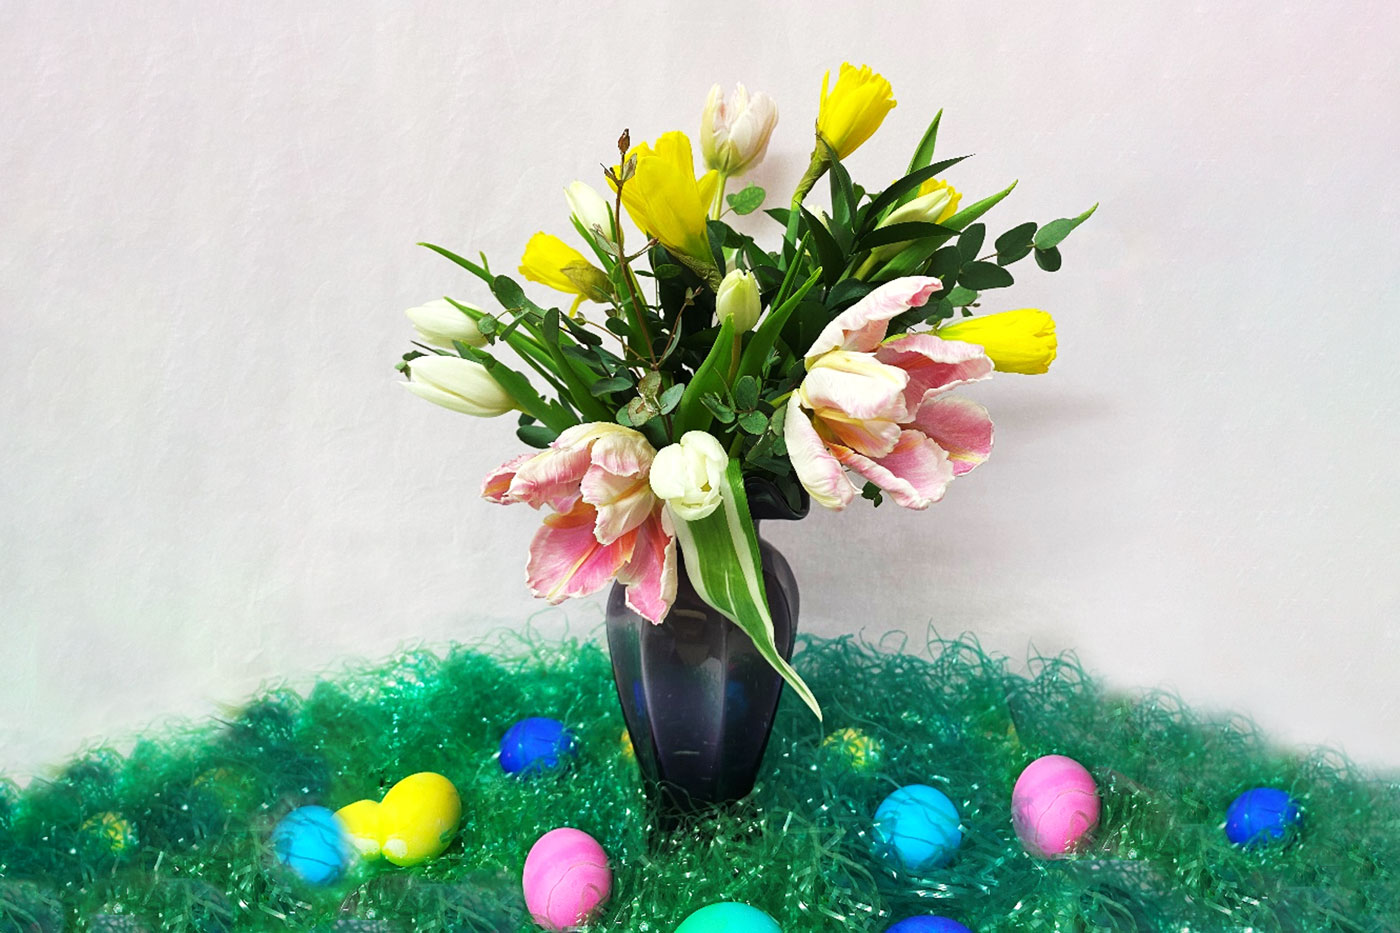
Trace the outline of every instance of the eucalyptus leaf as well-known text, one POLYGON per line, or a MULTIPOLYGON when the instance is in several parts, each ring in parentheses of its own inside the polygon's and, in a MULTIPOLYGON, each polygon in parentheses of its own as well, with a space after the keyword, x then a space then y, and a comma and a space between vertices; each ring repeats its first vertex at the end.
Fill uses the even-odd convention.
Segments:
POLYGON ((518 438, 527 445, 536 448, 546 448, 557 438, 559 433, 542 425, 521 425, 516 431, 518 438))
POLYGON ((1048 272, 1054 272, 1060 270, 1062 263, 1062 258, 1058 248, 1053 247, 1046 249, 1035 249, 1035 261, 1040 268, 1048 272))
POLYGON ((736 417, 734 409, 727 405, 716 393, 708 393, 701 398, 701 402, 721 423, 728 424, 733 423, 736 417))
POLYGON ((959 237, 957 243, 958 248, 965 262, 971 262, 977 259, 979 253, 985 241, 986 227, 983 223, 976 223, 966 227, 959 237))
POLYGON ((997 237, 994 245, 998 256, 998 263, 1007 264, 1001 260, 1003 256, 1019 252, 1022 257, 1030 250, 1038 226, 1033 220, 1012 228, 997 237))
POLYGON ((1046 224, 1038 230, 1034 237, 1034 245, 1037 250, 1047 250, 1057 246, 1076 228, 1095 213, 1099 204, 1096 204, 1089 209, 1074 218, 1064 218, 1055 220, 1046 224))
POLYGON ((633 383, 630 378, 622 376, 615 376, 597 381, 590 388, 590 394, 596 398, 614 392, 632 389, 633 383))
POLYGON ((736 406, 741 410, 752 410, 757 406, 759 398, 759 388, 757 379, 751 375, 745 375, 738 379, 733 388, 733 395, 736 406))
POLYGON ((970 305, 976 301, 978 297, 978 292, 959 285, 954 287, 944 298, 953 306, 966 306, 970 305))
POLYGON ((735 214, 744 215, 752 213, 761 206, 766 196, 765 190, 759 186, 750 184, 740 191, 727 196, 726 200, 735 214))
POLYGON ((767 428, 769 423, 769 416, 757 411, 747 411, 738 415, 738 423, 743 430, 752 435, 762 435, 767 428))
POLYGON ((972 290, 981 290, 1011 286, 1014 282, 1014 278, 1006 269, 992 262, 972 262, 964 265, 958 275, 958 284, 972 290))
POLYGON ((684 274, 684 270, 682 266, 668 263, 664 263, 652 270, 655 277, 659 279, 669 279, 678 277, 684 274))
POLYGON ((676 383, 665 390, 658 399, 660 413, 664 415, 673 411, 680 402, 686 387, 686 383, 676 383))

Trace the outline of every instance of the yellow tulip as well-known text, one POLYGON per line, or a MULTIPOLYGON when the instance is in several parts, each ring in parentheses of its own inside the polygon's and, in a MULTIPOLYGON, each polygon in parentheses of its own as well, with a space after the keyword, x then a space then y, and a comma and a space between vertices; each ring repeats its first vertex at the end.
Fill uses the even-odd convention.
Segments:
POLYGON ((562 292, 578 296, 570 313, 586 298, 596 302, 608 302, 611 295, 611 284, 605 272, 589 263, 582 254, 556 237, 542 232, 535 233, 528 242, 518 270, 527 280, 548 286, 562 292))
POLYGON ((707 224, 710 206, 715 197, 720 180, 718 172, 711 171, 696 179, 690 140, 683 132, 675 131, 660 136, 654 148, 644 142, 628 153, 637 157, 635 174, 624 182, 621 200, 635 224, 716 289, 721 279, 710 249, 707 224))
POLYGON ((867 66, 856 68, 848 63, 842 63, 835 86, 828 91, 830 72, 824 76, 816 131, 843 161, 879 128, 888 112, 896 106, 890 82, 867 66))
POLYGON ((1021 309, 966 319, 939 327, 936 333, 940 337, 981 346, 998 371, 1025 374, 1041 374, 1047 372, 1057 353, 1057 342, 1054 319, 1048 313, 1037 309, 1021 309))

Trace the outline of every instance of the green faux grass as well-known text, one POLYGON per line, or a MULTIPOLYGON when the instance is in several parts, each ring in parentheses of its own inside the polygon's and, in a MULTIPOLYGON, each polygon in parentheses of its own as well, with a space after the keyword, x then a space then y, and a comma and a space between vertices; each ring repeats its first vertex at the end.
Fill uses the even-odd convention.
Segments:
POLYGON ((691 910, 718 900, 739 900, 765 909, 787 931, 878 930, 911 913, 944 913, 976 930, 1383 931, 1400 929, 1400 786, 1374 780, 1327 753, 1302 756, 1276 751, 1243 720, 1206 721, 1163 695, 1126 699, 1107 694, 1068 659, 1039 661, 1026 678, 966 641, 933 643, 931 661, 842 640, 803 638, 796 663, 827 711, 825 728, 786 695, 758 788, 747 802, 670 840, 652 838, 635 766, 621 748, 622 723, 604 650, 593 644, 512 641, 490 652, 411 653, 378 668, 322 680, 307 696, 272 691, 229 718, 142 740, 127 757, 99 750, 24 791, 0 783, 0 931, 303 929, 395 933, 533 930, 518 885, 524 857, 538 835, 563 824, 587 830, 610 852, 615 870, 614 897, 593 929, 670 933, 691 910), (289 808, 314 803, 334 808, 381 793, 401 777, 425 769, 447 774, 464 798, 464 827, 445 855, 417 869, 363 868, 330 889, 310 889, 283 874, 270 854, 269 830, 289 808), (1021 767, 1047 753, 1067 754, 1088 766, 1105 794, 1102 824, 1091 849, 1073 860, 1043 861, 1024 855, 1009 822, 1009 794, 1021 767), (936 785, 958 805, 967 835, 954 863, 925 877, 895 876, 871 857, 870 816, 886 794, 907 782, 936 785), (499 738, 514 721, 533 714, 562 718, 583 740, 578 762, 562 771, 527 780, 504 775, 495 758, 499 738), (1223 813, 1237 793, 1259 784, 1286 788, 1304 807, 1304 829, 1287 843, 1260 851, 1243 851, 1224 840, 1223 813), (852 726, 883 743, 883 765, 859 774, 819 743, 828 731, 852 726), (114 814, 131 836, 116 852, 102 814, 114 814))

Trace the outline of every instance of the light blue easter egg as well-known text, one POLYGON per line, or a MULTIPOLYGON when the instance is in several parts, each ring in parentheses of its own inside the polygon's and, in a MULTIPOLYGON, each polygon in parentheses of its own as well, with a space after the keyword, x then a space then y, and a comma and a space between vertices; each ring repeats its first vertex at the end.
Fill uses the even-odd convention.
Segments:
POLYGON ((704 907, 690 914, 676 929, 675 933, 783 933, 777 924, 766 912, 742 903, 722 902, 704 907))
POLYGON ((339 821, 328 808, 317 806, 304 806, 291 811, 277 825, 272 835, 273 850, 278 860, 303 881, 315 885, 331 885, 342 877, 352 858, 352 848, 346 832, 339 821))
POLYGON ((917 873, 944 865, 952 859, 962 840, 957 810, 948 797, 936 789, 925 785, 911 784, 900 788, 884 799, 875 812, 873 837, 877 854, 891 866, 908 872, 917 873))

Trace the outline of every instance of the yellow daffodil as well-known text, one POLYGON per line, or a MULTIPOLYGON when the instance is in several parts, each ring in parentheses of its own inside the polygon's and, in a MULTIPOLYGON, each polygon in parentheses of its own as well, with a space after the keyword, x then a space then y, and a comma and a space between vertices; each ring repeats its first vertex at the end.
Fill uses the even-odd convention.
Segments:
POLYGON ((659 137, 654 148, 644 142, 628 153, 637 157, 635 174, 623 183, 622 201, 635 224, 714 287, 718 287, 721 277, 711 254, 707 224, 710 207, 719 185, 719 174, 713 170, 696 179, 691 143, 685 133, 674 131, 659 137))
POLYGON ((877 130, 890 110, 896 105, 890 82, 867 66, 856 67, 843 62, 836 83, 828 93, 829 71, 824 75, 816 133, 844 160, 877 130))
POLYGON ((939 327, 936 334, 941 338, 973 344, 982 347, 998 371, 1025 374, 1041 374, 1047 372, 1057 353, 1057 341, 1054 321, 1050 314, 1039 309, 1021 309, 966 319, 939 327))
POLYGON ((611 294, 611 283, 605 273, 587 261, 583 255, 558 238, 540 231, 534 234, 528 242, 518 270, 526 279, 578 297, 571 309, 571 314, 585 298, 598 302, 607 302, 611 294))

